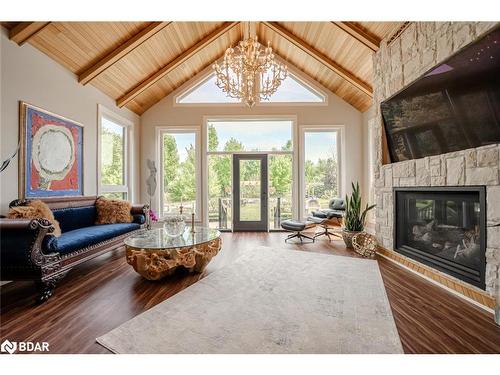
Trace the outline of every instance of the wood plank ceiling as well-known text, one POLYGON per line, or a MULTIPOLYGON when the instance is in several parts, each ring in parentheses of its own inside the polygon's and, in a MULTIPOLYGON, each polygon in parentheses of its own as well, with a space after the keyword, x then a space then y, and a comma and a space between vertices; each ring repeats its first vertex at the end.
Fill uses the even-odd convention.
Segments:
MULTIPOLYGON (((125 106, 139 115, 221 57, 226 49, 238 43, 244 36, 245 23, 233 22, 4 22, 3 26, 9 30, 11 40, 19 44, 29 43, 77 75, 81 84, 91 84, 116 100, 119 107, 125 106)), ((404 22, 257 22, 252 27, 262 42, 270 41, 275 53, 314 79, 359 110, 364 111, 371 105, 372 93, 372 69, 371 54, 379 48, 380 40, 393 34, 404 22)))

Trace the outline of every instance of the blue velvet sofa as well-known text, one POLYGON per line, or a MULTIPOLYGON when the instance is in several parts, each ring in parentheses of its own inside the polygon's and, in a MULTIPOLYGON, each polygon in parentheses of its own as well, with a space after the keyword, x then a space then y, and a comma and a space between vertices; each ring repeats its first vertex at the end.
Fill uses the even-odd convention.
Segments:
MULTIPOLYGON (((47 219, 0 219, 0 272, 1 280, 34 280, 40 292, 39 301, 43 302, 51 296, 58 281, 62 279, 70 269, 79 264, 109 251, 123 246, 123 240, 133 232, 142 228, 145 223, 147 206, 141 205, 132 206, 131 213, 133 217, 133 223, 95 225, 96 215, 96 209, 95 204, 97 197, 90 197, 52 198, 42 199, 51 209, 60 225, 62 234, 58 238, 52 235, 54 228, 47 219)), ((10 206, 23 205, 26 201, 14 200, 10 206)))

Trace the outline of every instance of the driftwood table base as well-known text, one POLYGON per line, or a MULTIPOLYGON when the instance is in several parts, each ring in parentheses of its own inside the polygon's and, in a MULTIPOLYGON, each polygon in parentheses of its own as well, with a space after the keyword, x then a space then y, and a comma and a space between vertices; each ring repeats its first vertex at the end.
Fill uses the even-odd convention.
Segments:
POLYGON ((175 248, 163 249, 140 249, 126 246, 126 257, 127 263, 133 266, 134 270, 148 280, 158 280, 172 274, 177 268, 182 267, 187 269, 191 272, 202 272, 210 261, 219 251, 221 247, 221 238, 219 237, 204 243, 175 248))

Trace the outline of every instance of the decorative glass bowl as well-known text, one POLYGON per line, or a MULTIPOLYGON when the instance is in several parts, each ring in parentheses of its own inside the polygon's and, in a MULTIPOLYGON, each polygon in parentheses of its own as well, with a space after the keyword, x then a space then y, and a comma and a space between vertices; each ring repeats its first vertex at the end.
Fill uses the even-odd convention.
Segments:
POLYGON ((163 218, 163 227, 166 235, 173 238, 180 236, 184 232, 185 228, 185 223, 183 215, 168 215, 163 218))

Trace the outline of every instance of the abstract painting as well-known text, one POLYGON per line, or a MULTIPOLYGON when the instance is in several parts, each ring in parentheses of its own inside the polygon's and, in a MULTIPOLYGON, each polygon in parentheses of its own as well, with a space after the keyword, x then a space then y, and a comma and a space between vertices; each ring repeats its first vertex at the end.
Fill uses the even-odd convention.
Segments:
POLYGON ((46 197, 57 196, 72 196, 83 195, 83 126, 76 122, 23 102, 20 102, 20 135, 22 145, 20 155, 20 198, 46 197))

